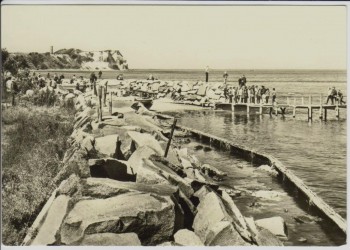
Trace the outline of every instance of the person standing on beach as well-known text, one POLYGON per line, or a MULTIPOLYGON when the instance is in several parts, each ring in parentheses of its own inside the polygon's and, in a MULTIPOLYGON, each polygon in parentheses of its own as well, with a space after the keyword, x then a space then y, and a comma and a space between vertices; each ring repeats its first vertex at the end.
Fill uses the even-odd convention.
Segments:
POLYGON ((17 92, 17 87, 16 80, 15 78, 11 76, 7 81, 6 84, 6 89, 7 93, 11 96, 11 102, 12 106, 15 106, 15 96, 17 92))
POLYGON ((99 71, 98 75, 101 80, 102 72, 103 71, 99 71))
POLYGON ((97 78, 94 72, 92 72, 90 76, 90 80, 91 88, 92 89, 94 90, 94 94, 97 95, 96 83, 97 79, 97 78))
POLYGON ((226 85, 228 76, 228 74, 226 70, 223 75, 224 81, 225 86, 226 85))
POLYGON ((205 73, 206 78, 206 82, 208 82, 209 78, 209 66, 206 66, 205 73))

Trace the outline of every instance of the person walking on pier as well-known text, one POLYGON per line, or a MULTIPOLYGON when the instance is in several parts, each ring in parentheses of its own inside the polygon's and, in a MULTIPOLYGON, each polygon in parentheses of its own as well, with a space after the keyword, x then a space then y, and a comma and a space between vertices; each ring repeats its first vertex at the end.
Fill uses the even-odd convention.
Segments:
POLYGON ((275 89, 276 88, 273 88, 271 93, 272 97, 272 103, 275 103, 277 95, 275 89))
POLYGON ((328 89, 327 95, 327 99, 326 103, 327 105, 330 99, 331 101, 331 103, 334 104, 333 100, 332 89, 330 86, 328 89))
POLYGON ((270 95, 270 92, 268 87, 265 92, 265 99, 267 105, 268 103, 270 95))
POLYGON ((235 89, 234 91, 233 87, 230 87, 228 91, 229 98, 229 102, 232 103, 234 100, 234 93, 235 89))
POLYGON ((338 89, 337 94, 338 102, 341 106, 341 104, 346 104, 346 103, 343 99, 343 95, 340 89, 339 91, 338 89))
POLYGON ((258 105, 261 101, 261 95, 262 97, 261 91, 262 91, 260 86, 259 88, 258 86, 256 97, 257 101, 256 102, 258 105))

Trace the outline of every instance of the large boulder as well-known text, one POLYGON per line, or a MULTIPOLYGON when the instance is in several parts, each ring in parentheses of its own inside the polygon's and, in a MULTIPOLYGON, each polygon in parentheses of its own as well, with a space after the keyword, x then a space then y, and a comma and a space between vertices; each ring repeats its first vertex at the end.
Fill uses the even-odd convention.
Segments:
POLYGON ((128 134, 132 139, 133 142, 132 147, 136 149, 136 148, 141 147, 146 145, 154 150, 157 154, 162 155, 164 155, 164 151, 161 146, 159 142, 151 135, 146 133, 141 133, 133 131, 129 131, 128 134))
POLYGON ((286 225, 283 218, 279 216, 274 217, 256 220, 255 222, 257 226, 264 228, 268 230, 272 233, 277 236, 283 237, 287 237, 286 229, 287 231, 286 225))
POLYGON ((185 246, 204 246, 204 245, 199 238, 194 232, 187 229, 182 229, 178 231, 177 231, 175 235, 174 236, 175 243, 185 246))
POLYGON ((90 136, 87 136, 82 140, 80 145, 81 147, 82 148, 86 150, 88 154, 92 153, 94 150, 95 138, 93 136, 89 135, 90 136))
POLYGON ((205 245, 210 246, 247 246, 252 245, 243 240, 239 233, 236 230, 232 224, 228 221, 220 221, 216 223, 211 227, 210 227, 205 240, 205 245))
POLYGON ((233 220, 226 210, 223 202, 219 196, 215 192, 210 192, 201 200, 197 208, 197 213, 195 217, 193 225, 194 231, 206 245, 245 245, 246 243, 240 235, 233 226, 232 221, 233 220))
POLYGON ((107 233, 124 233, 133 232, 137 234, 143 245, 154 245, 169 240, 173 234, 175 227, 175 206, 171 197, 163 196, 159 196, 155 194, 131 191, 115 196, 103 199, 86 199, 78 200, 67 215, 61 227, 61 242, 64 244, 73 245, 82 240, 84 236, 88 234, 107 233))
POLYGON ((213 190, 209 187, 205 185, 204 185, 194 193, 193 196, 197 198, 198 199, 198 203, 202 201, 208 193, 213 192, 213 190))
POLYGON ((243 216, 238 208, 235 204, 231 197, 224 191, 222 191, 222 200, 226 210, 232 219, 232 221, 236 229, 240 234, 245 239, 250 242, 253 240, 252 233, 251 233, 244 216, 243 216))
POLYGON ((103 137, 95 138, 95 149, 102 154, 107 156, 110 157, 114 157, 118 148, 117 147, 117 142, 120 141, 119 136, 116 134, 112 134, 114 135, 108 135, 103 137))
POLYGON ((118 127, 125 126, 127 125, 125 121, 125 119, 116 117, 114 116, 104 116, 103 119, 104 120, 97 125, 99 126, 97 127, 102 128, 106 126, 114 126, 118 127))
POLYGON ((173 186, 169 184, 160 184, 150 185, 141 183, 129 182, 123 182, 115 180, 109 179, 94 178, 90 177, 83 181, 83 188, 82 192, 84 196, 88 197, 97 198, 106 198, 119 195, 119 194, 126 193, 130 191, 137 191, 143 193, 151 193, 155 194, 159 196, 166 196, 173 197, 178 200, 179 195, 179 191, 178 187, 173 186))
POLYGON ((156 184, 164 184, 169 183, 164 174, 160 172, 156 166, 150 161, 145 159, 141 159, 142 163, 139 167, 137 171, 137 175, 136 180, 137 183, 156 184))
POLYGON ((123 181, 133 181, 137 180, 135 175, 125 162, 123 162, 119 160, 111 158, 105 158, 103 159, 89 159, 88 163, 90 168, 90 173, 92 177, 108 178, 123 181))
POLYGON ((86 154, 86 150, 82 149, 77 149, 73 151, 72 155, 68 158, 64 164, 64 165, 54 179, 55 182, 58 183, 64 180, 70 176, 71 174, 75 174, 80 177, 82 178, 86 178, 91 176, 90 171, 87 160, 86 159, 87 155, 86 154))
POLYGON ((85 235, 81 242, 80 241, 79 245, 88 246, 141 246, 141 243, 136 233, 122 233, 118 234, 112 233, 99 233, 97 234, 93 234, 85 235))
POLYGON ((149 159, 149 158, 151 155, 156 153, 153 149, 147 146, 141 146, 143 147, 138 147, 135 152, 134 151, 128 160, 128 163, 135 173, 137 173, 141 165, 142 167, 143 162, 142 159, 149 159))
POLYGON ((246 217, 244 218, 250 231, 251 232, 255 242, 258 246, 283 246, 283 243, 273 234, 268 230, 258 226, 256 224, 253 217, 246 217))
POLYGON ((39 229, 36 236, 30 245, 52 245, 57 243, 56 235, 58 234, 63 219, 66 214, 68 207, 70 197, 65 195, 59 195, 53 202, 48 211, 45 219, 43 223, 39 229))
POLYGON ((144 160, 146 164, 150 167, 148 168, 158 175, 166 179, 170 184, 178 186, 181 191, 189 198, 193 195, 194 191, 189 182, 188 182, 183 178, 182 178, 172 169, 168 167, 169 166, 163 163, 165 162, 154 160, 152 156, 151 158, 150 156, 151 160, 144 160))
POLYGON ((86 115, 85 115, 74 124, 74 129, 80 128, 81 127, 87 123, 91 123, 92 119, 90 116, 86 115))

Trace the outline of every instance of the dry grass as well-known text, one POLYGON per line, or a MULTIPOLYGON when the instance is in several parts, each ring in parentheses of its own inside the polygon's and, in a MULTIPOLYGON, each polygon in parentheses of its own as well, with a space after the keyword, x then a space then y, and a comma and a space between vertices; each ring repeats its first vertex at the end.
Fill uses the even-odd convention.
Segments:
POLYGON ((61 167, 61 161, 68 145, 66 141, 73 129, 72 121, 73 117, 72 112, 64 108, 44 107, 13 107, 2 111, 2 230, 3 244, 8 245, 20 245, 25 235, 27 230, 31 225, 47 199, 55 187, 53 179, 61 167))

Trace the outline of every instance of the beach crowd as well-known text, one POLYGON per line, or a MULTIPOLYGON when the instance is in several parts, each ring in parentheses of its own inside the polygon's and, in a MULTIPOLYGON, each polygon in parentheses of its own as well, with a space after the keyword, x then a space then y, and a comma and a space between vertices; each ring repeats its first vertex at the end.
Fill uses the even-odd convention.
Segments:
MULTIPOLYGON (((185 81, 177 84, 168 81, 161 81, 151 74, 145 81, 139 80, 130 81, 121 87, 121 95, 130 94, 136 91, 159 93, 158 97, 163 97, 168 94, 174 100, 178 101, 185 100, 194 96, 198 99, 198 95, 202 96, 203 101, 225 102, 238 104, 242 103, 265 104, 276 104, 277 100, 277 93, 275 88, 270 89, 262 85, 248 85, 245 75, 239 78, 236 87, 232 82, 228 84, 228 73, 224 71, 223 78, 223 82, 214 84, 213 86, 208 83, 209 79, 209 68, 205 68, 205 83, 200 81, 192 84, 185 81)), ((26 89, 40 89, 57 90, 58 85, 65 84, 75 84, 75 91, 85 92, 88 88, 93 90, 96 95, 98 86, 102 84, 107 85, 105 81, 97 81, 102 78, 102 70, 96 74, 92 71, 89 78, 85 78, 82 76, 77 77, 75 74, 69 79, 65 78, 64 74, 60 74, 54 73, 52 76, 49 72, 45 76, 37 72, 28 72, 16 77, 9 75, 5 77, 6 92, 14 95, 19 92, 20 87, 17 83, 22 81, 24 77, 30 86, 26 89)), ((341 91, 334 88, 328 88, 326 104, 331 103, 345 104, 344 97, 341 91)), ((115 80, 124 80, 123 74, 117 74, 115 80)), ((107 86, 103 86, 106 88, 105 92, 107 92, 107 86)), ((150 95, 154 97, 158 95, 150 95)))

